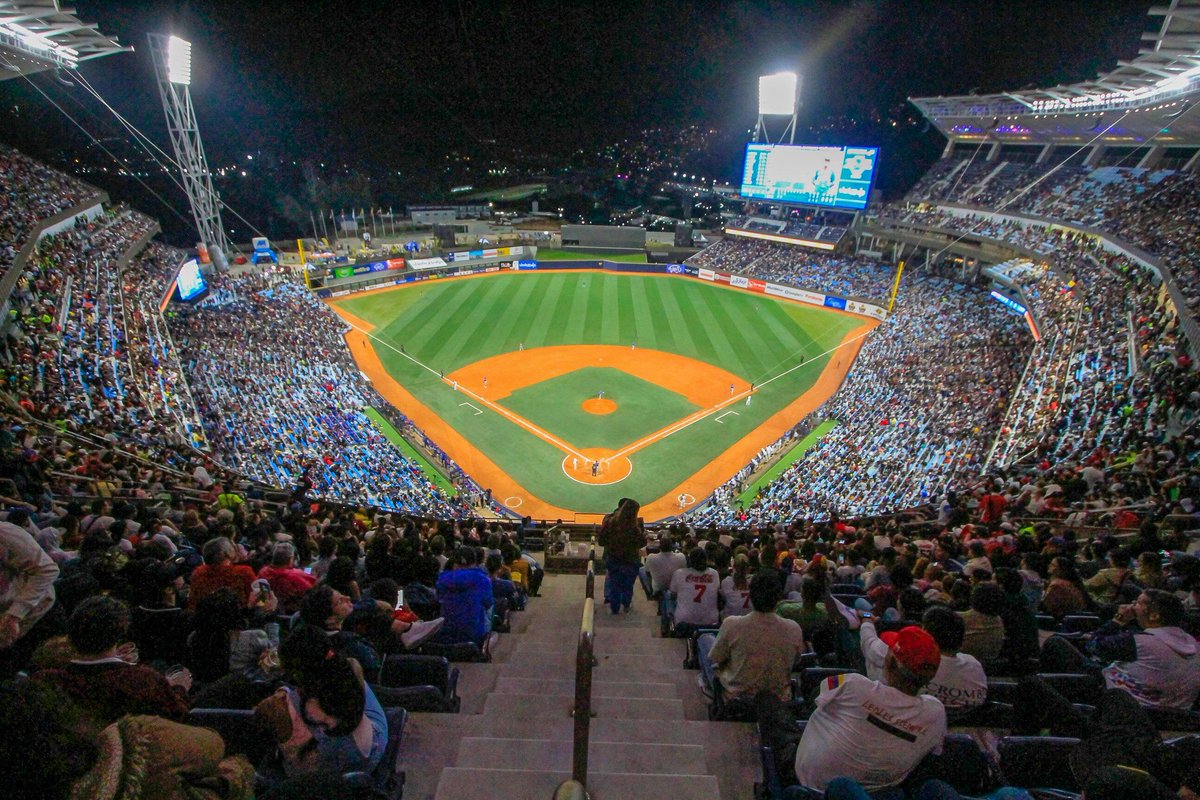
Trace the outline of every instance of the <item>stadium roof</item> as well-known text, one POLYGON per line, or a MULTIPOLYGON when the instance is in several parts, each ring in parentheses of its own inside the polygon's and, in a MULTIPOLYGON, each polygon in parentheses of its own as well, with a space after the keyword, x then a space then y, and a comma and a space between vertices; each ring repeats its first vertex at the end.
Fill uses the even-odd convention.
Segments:
POLYGON ((120 45, 115 38, 102 34, 95 23, 86 23, 76 18, 74 9, 62 8, 58 0, 0 0, 0 81, 50 69, 77 67, 80 62, 123 51, 132 51, 131 47, 120 45))
POLYGON ((950 97, 909 98, 947 138, 1037 143, 1092 141, 1135 145, 1153 139, 1158 144, 1194 145, 1200 142, 1200 114, 1185 114, 1200 98, 1200 0, 1172 0, 1168 5, 1154 6, 1149 10, 1150 17, 1163 17, 1157 31, 1142 34, 1145 44, 1133 60, 1119 61, 1115 69, 1090 81, 1036 90, 950 97))

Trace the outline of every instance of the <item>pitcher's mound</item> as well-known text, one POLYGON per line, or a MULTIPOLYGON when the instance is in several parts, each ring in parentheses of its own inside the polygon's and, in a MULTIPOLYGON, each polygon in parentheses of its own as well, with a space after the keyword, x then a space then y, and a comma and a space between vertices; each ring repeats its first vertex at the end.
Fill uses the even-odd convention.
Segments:
POLYGON ((583 410, 589 413, 599 415, 606 415, 614 412, 618 406, 614 401, 607 398, 589 398, 582 403, 583 410))

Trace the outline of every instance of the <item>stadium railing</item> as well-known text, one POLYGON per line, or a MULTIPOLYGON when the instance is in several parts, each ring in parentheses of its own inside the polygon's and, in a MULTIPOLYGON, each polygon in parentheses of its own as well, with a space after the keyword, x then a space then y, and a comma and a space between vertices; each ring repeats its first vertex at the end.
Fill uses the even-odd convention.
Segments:
POLYGON ((585 579, 585 597, 577 646, 574 702, 572 712, 574 722, 573 737, 572 778, 558 786, 554 794, 555 800, 571 800, 588 797, 586 790, 590 733, 592 674, 594 663, 594 627, 595 615, 594 598, 595 576, 595 550, 593 546, 585 579))

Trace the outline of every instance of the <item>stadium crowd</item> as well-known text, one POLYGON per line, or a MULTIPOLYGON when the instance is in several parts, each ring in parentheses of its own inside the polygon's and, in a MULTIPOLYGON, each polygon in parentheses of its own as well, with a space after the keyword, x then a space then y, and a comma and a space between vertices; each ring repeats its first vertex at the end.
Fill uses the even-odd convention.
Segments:
POLYGON ((725 271, 838 296, 878 300, 886 298, 890 292, 894 269, 870 259, 816 252, 793 246, 729 236, 715 243, 686 262, 692 266, 725 271))
POLYGON ((26 244, 35 228, 46 219, 78 205, 87 198, 97 196, 98 190, 36 161, 4 145, 0 145, 0 185, 5 188, 0 194, 0 276, 9 269, 20 249, 26 244))
MULTIPOLYGON (((715 503, 648 543, 644 563, 626 544, 642 534, 632 505, 607 520, 600 537, 609 549, 612 612, 626 607, 640 566, 671 630, 685 637, 713 625, 693 646, 707 692, 759 703, 756 712, 800 798, 859 785, 875 793, 893 790, 941 743, 948 726, 987 706, 999 676, 1017 680, 998 728, 1076 736, 1071 765, 1091 799, 1108 766, 1134 766, 1140 781, 1200 791, 1194 751, 1165 751, 1156 730, 1167 712, 1192 710, 1200 693, 1200 564, 1186 535, 1200 514, 1196 434, 1200 389, 1172 310, 1152 275, 1078 237, 990 222, 987 234, 1045 255, 1018 279, 1043 336, 1036 344, 1020 319, 934 268, 909 273, 894 312, 862 346, 844 386, 824 407, 838 425, 744 509, 732 504, 734 486, 719 489, 715 503), (824 666, 848 670, 820 681, 815 697, 792 697, 789 674, 806 652, 824 666), (1039 613, 1057 630, 1063 634, 1038 642, 1039 613), (1073 691, 1039 674, 1074 674, 1073 691), (932 514, 879 514, 924 505, 932 514)), ((279 745, 278 780, 375 767, 382 759, 389 726, 374 684, 387 654, 461 647, 486 656, 495 629, 536 590, 537 571, 520 552, 520 528, 470 520, 470 502, 445 496, 380 433, 363 409, 383 404, 352 364, 338 317, 283 275, 220 276, 208 300, 162 319, 156 308, 179 255, 156 245, 125 264, 154 223, 120 207, 41 243, 18 283, 4 343, 3 382, 12 404, 0 423, 0 676, 26 671, 33 679, 5 685, 11 702, 0 703, 0 751, 12 764, 37 760, 43 769, 17 772, 9 791, 20 797, 117 797, 115 785, 156 787, 144 796, 250 797, 254 769, 186 720, 199 708, 252 708, 279 745), (296 483, 287 500, 266 501, 270 488, 296 483)), ((762 243, 726 240, 692 260, 695 265, 856 296, 884 297, 891 268, 762 243)), ((1185 191, 1166 179, 1138 193, 1081 187, 1031 199, 1064 217, 1066 198, 1091 197, 1103 219, 1170 261, 1193 222, 1154 206, 1157 191, 1185 191)), ((957 231, 980 222, 941 213, 905 211, 905 219, 957 231)), ((70 192, 33 172, 30 197, 62 198, 70 192)), ((467 498, 482 493, 459 473, 467 498)))
MULTIPOLYGON (((301 286, 278 276, 216 277, 213 297, 195 309, 179 311, 170 324, 212 445, 221 460, 252 477, 282 486, 305 474, 319 495, 443 518, 470 511, 433 485, 413 460, 404 457, 365 414, 366 408, 386 406, 361 375, 344 340, 345 324, 301 286)), ((479 492, 459 473, 468 494, 479 492)))

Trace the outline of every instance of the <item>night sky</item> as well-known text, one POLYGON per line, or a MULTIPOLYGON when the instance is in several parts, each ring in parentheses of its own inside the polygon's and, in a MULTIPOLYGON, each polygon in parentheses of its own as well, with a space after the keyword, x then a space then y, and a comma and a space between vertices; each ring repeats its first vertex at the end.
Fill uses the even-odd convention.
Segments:
MULTIPOLYGON (((103 96, 166 149, 167 140, 144 37, 150 31, 173 32, 194 42, 192 93, 212 166, 259 154, 260 160, 302 158, 349 165, 364 172, 403 175, 377 191, 379 203, 400 205, 437 191, 436 167, 452 149, 484 159, 516 149, 567 160, 572 153, 633 136, 643 128, 695 124, 718 131, 710 150, 687 168, 722 179, 736 180, 746 129, 754 126, 757 75, 797 67, 805 79, 798 141, 879 145, 883 148, 880 186, 889 197, 903 192, 939 153, 945 141, 923 125, 890 124, 916 113, 903 102, 909 96, 1009 90, 1091 78, 1136 53, 1150 3, 1115 0, 1032 2, 917 2, 910 0, 847 2, 528 2, 501 4, 478 2, 143 2, 79 0, 76 13, 138 50, 87 63, 82 71, 103 96)), ((81 137, 22 79, 0 82, 0 138, 43 157, 77 148, 81 137)), ((34 80, 96 135, 129 153, 120 128, 94 100, 44 74, 34 80)), ((269 213, 256 207, 291 177, 263 178, 237 190, 241 204, 258 224, 268 224, 269 213)), ((166 210, 137 201, 142 209, 161 218, 166 210)))

